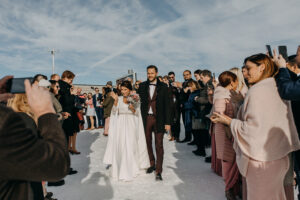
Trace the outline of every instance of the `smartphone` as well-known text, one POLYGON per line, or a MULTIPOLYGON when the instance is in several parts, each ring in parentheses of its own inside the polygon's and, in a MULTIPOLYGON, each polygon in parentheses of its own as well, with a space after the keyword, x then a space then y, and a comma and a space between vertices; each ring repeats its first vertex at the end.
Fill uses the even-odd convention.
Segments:
POLYGON ((266 49, 270 57, 273 58, 272 49, 271 51, 271 46, 270 45, 266 45, 266 49))
POLYGON ((279 54, 281 54, 286 61, 288 61, 288 57, 287 48, 286 46, 279 46, 278 48, 279 54))
POLYGON ((33 79, 32 77, 29 77, 25 78, 13 78, 7 81, 6 86, 6 91, 7 93, 18 94, 25 93, 25 87, 24 82, 27 78, 32 84, 33 79))
POLYGON ((213 73, 213 78, 215 81, 215 73, 213 73))

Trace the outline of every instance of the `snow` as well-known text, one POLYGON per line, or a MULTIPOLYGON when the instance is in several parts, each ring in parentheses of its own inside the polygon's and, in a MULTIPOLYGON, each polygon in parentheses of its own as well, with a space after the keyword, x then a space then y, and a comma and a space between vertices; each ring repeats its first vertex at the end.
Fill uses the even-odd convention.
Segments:
POLYGON ((79 155, 71 155, 71 166, 80 173, 65 177, 66 185, 59 187, 48 187, 47 190, 54 193, 54 197, 60 200, 106 200, 110 199, 117 200, 225 200, 223 179, 212 172, 209 164, 204 162, 204 158, 196 156, 192 153, 196 146, 189 146, 185 143, 177 143, 168 141, 166 136, 164 140, 164 147, 165 153, 162 176, 164 181, 160 182, 155 181, 154 173, 147 175, 144 171, 133 182, 122 182, 113 180, 109 177, 109 173, 102 161, 108 137, 103 136, 103 128, 91 131, 83 131, 78 134, 77 141, 77 149, 82 153, 79 155))

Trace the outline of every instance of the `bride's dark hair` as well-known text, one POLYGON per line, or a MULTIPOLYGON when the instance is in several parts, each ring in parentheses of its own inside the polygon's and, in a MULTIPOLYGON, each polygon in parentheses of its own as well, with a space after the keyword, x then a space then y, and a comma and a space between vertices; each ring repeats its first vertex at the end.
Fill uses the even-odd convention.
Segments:
POLYGON ((132 90, 132 86, 130 81, 126 80, 121 83, 121 88, 122 86, 127 88, 129 88, 127 89, 132 90))

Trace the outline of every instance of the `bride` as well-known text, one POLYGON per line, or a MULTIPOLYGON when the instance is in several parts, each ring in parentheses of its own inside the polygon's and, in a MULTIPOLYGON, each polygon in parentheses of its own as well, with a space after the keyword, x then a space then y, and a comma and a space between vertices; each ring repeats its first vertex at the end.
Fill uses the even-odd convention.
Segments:
POLYGON ((115 99, 114 104, 112 110, 110 121, 109 137, 105 153, 103 162, 108 165, 111 165, 111 176, 116 179, 126 181, 131 181, 134 177, 138 176, 142 169, 146 169, 150 166, 143 124, 140 111, 140 103, 129 103, 128 100, 130 95, 132 91, 132 87, 130 81, 124 81, 121 85, 121 92, 123 96, 119 97, 113 91, 111 96, 115 99))

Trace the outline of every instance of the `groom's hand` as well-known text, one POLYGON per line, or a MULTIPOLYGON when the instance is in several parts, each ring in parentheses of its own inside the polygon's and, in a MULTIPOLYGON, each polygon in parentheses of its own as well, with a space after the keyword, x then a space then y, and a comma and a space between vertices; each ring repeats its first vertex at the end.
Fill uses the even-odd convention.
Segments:
POLYGON ((170 125, 165 125, 165 129, 167 132, 170 131, 171 127, 170 125))

